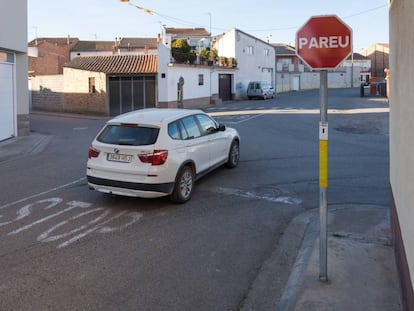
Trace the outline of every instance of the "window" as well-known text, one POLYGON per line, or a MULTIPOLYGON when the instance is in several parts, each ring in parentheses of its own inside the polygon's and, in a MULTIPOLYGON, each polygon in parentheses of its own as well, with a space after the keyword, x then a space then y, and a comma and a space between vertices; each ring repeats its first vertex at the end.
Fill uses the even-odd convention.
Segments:
POLYGON ((199 74, 198 77, 198 84, 199 86, 204 85, 204 76, 203 74, 199 74))
POLYGON ((12 53, 0 51, 0 64, 1 62, 10 63, 14 63, 14 54, 12 53))
POLYGON ((168 135, 173 139, 177 140, 181 139, 181 137, 178 122, 173 122, 168 125, 168 135))
POLYGON ((270 53, 269 49, 264 49, 264 56, 269 56, 270 54, 270 53))
POLYGON ((94 93, 96 92, 95 83, 95 77, 89 77, 89 93, 92 94, 90 93, 94 93))
POLYGON ((253 55, 254 54, 254 50, 253 46, 247 46, 247 50, 246 48, 247 52, 248 55, 253 55))
POLYGON ((200 124, 203 136, 204 135, 208 135, 214 133, 216 130, 217 126, 216 124, 212 119, 205 115, 196 115, 196 117, 200 124))
POLYGON ((183 124, 188 135, 188 139, 196 138, 201 136, 201 133, 196 120, 194 116, 190 116, 183 119, 182 120, 183 124))
POLYGON ((159 128, 146 127, 142 127, 134 125, 122 125, 108 125, 96 139, 100 142, 110 144, 127 145, 136 146, 147 145, 151 145, 155 143, 157 139, 159 131, 159 128))
POLYGON ((173 122, 168 125, 168 133, 171 138, 177 140, 183 140, 188 139, 188 135, 183 125, 181 120, 176 120, 178 121, 173 122))

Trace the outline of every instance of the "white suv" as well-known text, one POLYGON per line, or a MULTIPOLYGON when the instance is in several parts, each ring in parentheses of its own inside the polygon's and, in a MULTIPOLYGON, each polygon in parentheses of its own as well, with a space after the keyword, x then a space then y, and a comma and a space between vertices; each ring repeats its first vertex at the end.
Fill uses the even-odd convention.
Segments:
POLYGON ((200 110, 174 109, 143 109, 121 115, 107 122, 94 140, 89 148, 87 167, 87 178, 90 189, 113 194, 151 198, 170 195, 172 202, 183 203, 189 200, 193 191, 193 186, 196 179, 208 172, 224 164, 231 168, 236 167, 239 160, 239 150, 240 138, 238 132, 232 128, 225 127, 200 110))

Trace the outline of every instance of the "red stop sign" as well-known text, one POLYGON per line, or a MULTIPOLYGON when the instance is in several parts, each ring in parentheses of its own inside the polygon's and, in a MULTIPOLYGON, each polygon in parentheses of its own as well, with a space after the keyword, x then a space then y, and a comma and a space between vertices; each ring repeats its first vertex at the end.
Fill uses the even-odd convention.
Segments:
POLYGON ((327 16, 315 16, 310 18, 296 33, 296 52, 298 57, 304 61, 307 65, 313 69, 334 69, 345 59, 352 53, 352 29, 335 15, 329 15, 327 16))

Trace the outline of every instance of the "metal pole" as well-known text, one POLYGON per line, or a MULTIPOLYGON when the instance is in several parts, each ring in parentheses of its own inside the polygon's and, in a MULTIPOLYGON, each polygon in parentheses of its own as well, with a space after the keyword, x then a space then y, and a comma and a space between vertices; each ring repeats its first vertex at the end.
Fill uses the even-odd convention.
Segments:
POLYGON ((354 82, 353 78, 354 72, 354 54, 352 50, 351 54, 352 52, 351 57, 351 88, 355 87, 354 86, 354 82))
POLYGON ((320 271, 319 280, 325 283, 328 279, 327 272, 327 218, 328 214, 327 205, 328 170, 328 117, 327 113, 328 103, 328 77, 327 70, 320 70, 320 115, 319 136, 320 152, 319 150, 320 169, 319 173, 320 193, 320 271))

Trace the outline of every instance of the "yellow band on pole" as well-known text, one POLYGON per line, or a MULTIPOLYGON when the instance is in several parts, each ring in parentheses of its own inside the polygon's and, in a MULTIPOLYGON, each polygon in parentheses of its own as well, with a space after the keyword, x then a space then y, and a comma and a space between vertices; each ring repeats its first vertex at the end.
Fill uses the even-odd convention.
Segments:
POLYGON ((328 186, 328 140, 320 140, 319 143, 319 183, 321 188, 327 188, 328 186))

